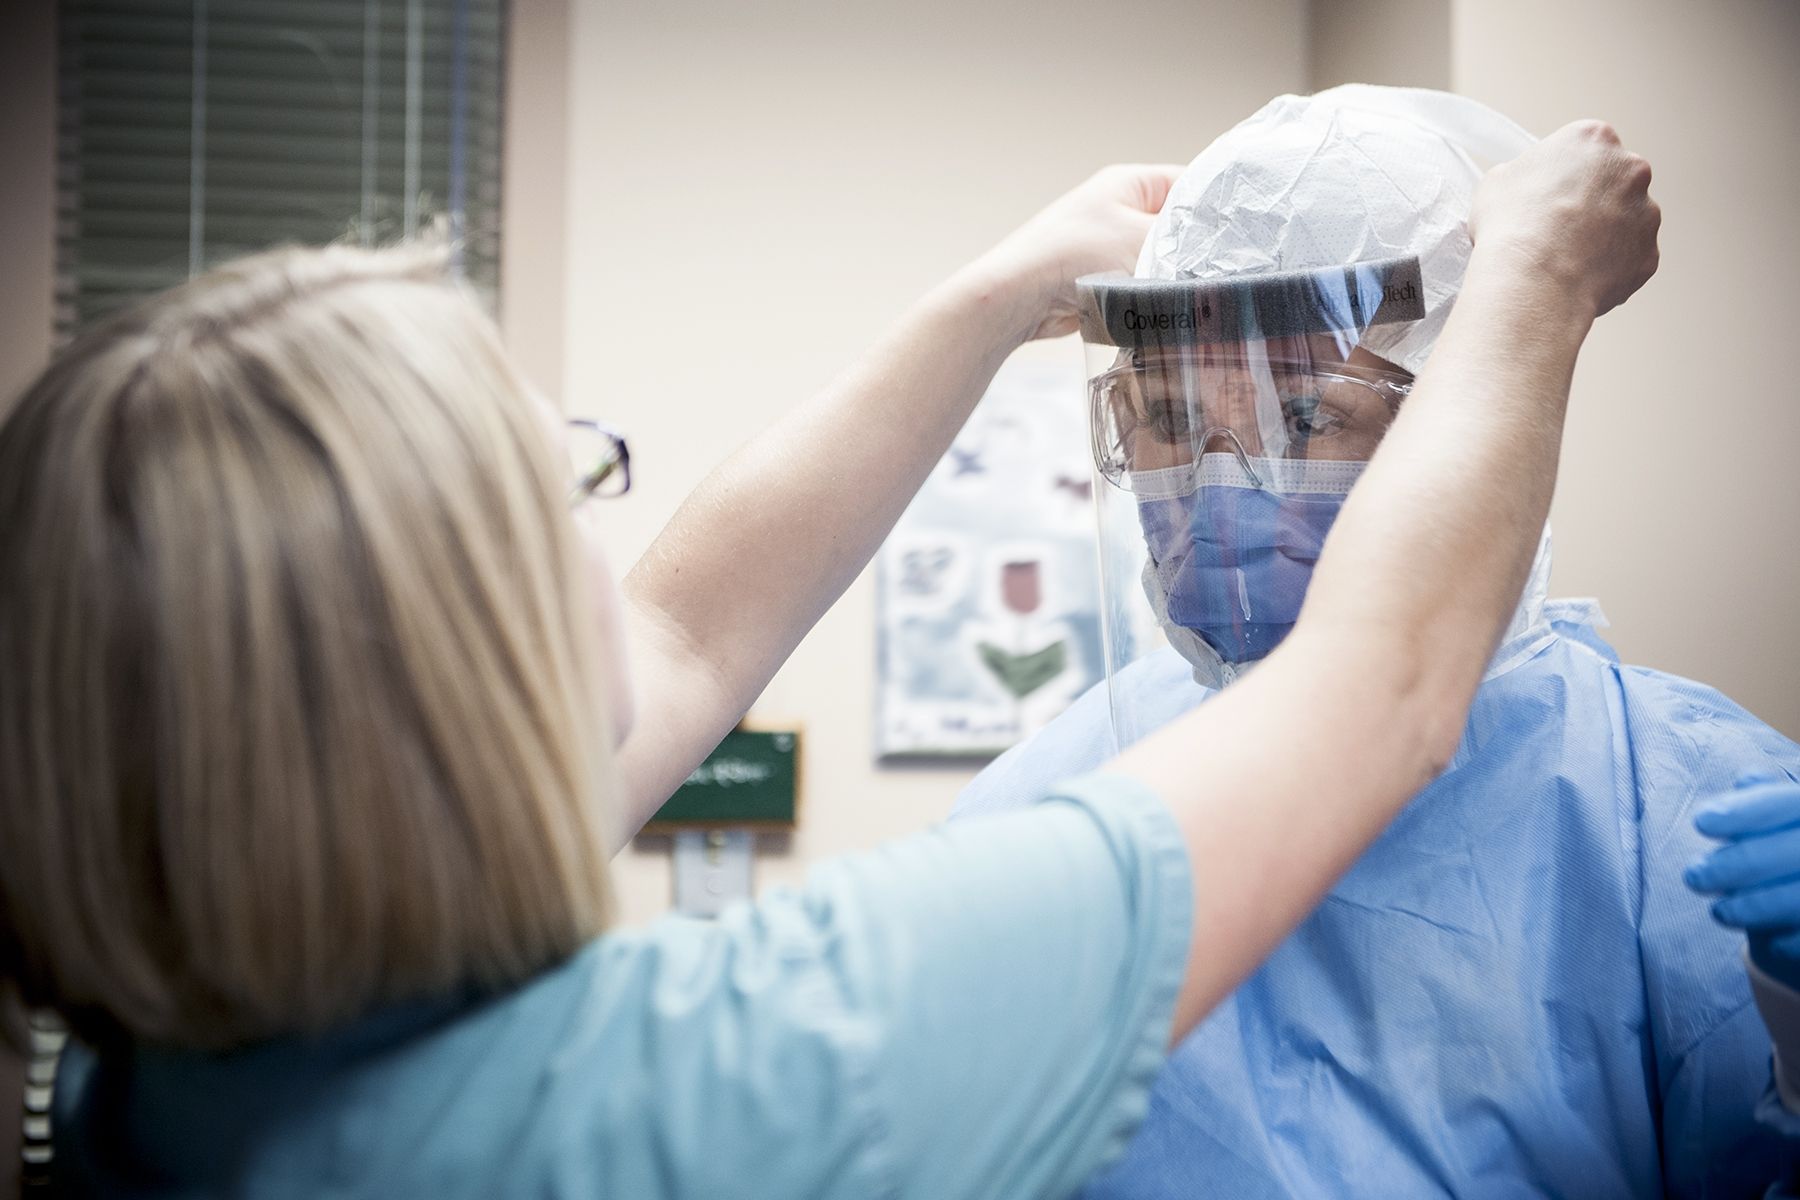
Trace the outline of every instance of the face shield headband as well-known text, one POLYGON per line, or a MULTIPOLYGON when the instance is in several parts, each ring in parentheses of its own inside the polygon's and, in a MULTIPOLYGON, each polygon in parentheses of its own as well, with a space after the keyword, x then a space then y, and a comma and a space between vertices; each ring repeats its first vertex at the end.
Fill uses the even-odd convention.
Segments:
POLYGON ((1421 320, 1425 315, 1424 288, 1416 255, 1320 269, 1205 279, 1149 279, 1118 275, 1087 276, 1077 282, 1082 338, 1087 344, 1139 351, 1248 342, 1318 334, 1337 335, 1346 351, 1371 327, 1421 320))

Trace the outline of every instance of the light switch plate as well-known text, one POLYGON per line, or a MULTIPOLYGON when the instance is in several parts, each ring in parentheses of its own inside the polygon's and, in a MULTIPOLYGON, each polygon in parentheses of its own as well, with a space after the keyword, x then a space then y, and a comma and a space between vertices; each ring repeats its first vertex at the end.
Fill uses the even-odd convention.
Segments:
POLYGON ((674 833, 673 858, 674 905, 677 911, 687 915, 706 917, 715 916, 731 902, 752 897, 754 838, 750 830, 683 830, 674 833))

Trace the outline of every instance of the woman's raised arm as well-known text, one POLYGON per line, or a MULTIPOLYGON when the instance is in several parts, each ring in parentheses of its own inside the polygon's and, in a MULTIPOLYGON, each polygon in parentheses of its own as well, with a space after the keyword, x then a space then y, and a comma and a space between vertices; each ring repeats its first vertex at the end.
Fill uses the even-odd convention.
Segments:
POLYGON ((1004 359, 1024 341, 1074 330, 1076 277, 1130 265, 1177 172, 1177 167, 1114 166, 1097 173, 921 301, 865 357, 809 403, 800 406, 707 476, 624 580, 637 718, 621 753, 626 796, 623 836, 632 835, 740 718, 807 632, 863 568, 963 424, 1004 359))

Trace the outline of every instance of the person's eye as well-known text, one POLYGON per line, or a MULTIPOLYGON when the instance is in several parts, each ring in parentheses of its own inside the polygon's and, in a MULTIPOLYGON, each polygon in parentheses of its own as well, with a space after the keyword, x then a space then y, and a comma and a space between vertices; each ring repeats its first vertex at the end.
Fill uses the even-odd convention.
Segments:
POLYGON ((1146 422, 1160 440, 1170 443, 1185 441, 1189 437, 1191 425, 1186 405, 1161 401, 1151 401, 1146 422))
POLYGON ((1343 415, 1334 408, 1323 403, 1318 395, 1294 395, 1284 400, 1284 411, 1288 432, 1295 438, 1327 437, 1342 431, 1346 424, 1343 415))

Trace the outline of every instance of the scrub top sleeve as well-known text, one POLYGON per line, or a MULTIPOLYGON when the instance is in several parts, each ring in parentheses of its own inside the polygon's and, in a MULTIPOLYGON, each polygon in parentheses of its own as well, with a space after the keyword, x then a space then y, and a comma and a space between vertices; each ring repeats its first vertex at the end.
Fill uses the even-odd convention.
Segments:
POLYGON ((1188 951, 1193 905, 1188 853, 1170 811, 1143 785, 1119 776, 1095 775, 1060 788, 1031 810, 961 822, 818 870, 804 894, 816 921, 837 931, 829 966, 847 1012, 868 1029, 866 1079, 899 1195, 923 1199, 1064 1196, 1119 1153, 1146 1112, 1151 1081, 1162 1065, 1188 951))

